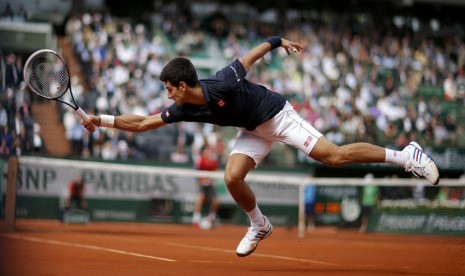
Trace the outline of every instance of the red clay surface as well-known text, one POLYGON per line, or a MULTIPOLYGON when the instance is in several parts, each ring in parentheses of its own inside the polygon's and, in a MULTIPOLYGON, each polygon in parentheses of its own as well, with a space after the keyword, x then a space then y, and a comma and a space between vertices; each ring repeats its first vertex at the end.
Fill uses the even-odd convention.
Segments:
POLYGON ((113 275, 219 275, 223 276, 264 275, 439 275, 465 275, 465 237, 424 236, 389 234, 365 234, 352 230, 343 230, 328 228, 318 228, 303 239, 297 239, 297 229, 276 228, 269 238, 263 241, 253 254, 244 258, 235 257, 235 248, 246 231, 246 227, 224 225, 219 229, 204 231, 183 225, 151 224, 94 223, 87 225, 64 225, 56 221, 32 220, 17 220, 15 232, 0 231, 0 276, 33 275, 113 275))

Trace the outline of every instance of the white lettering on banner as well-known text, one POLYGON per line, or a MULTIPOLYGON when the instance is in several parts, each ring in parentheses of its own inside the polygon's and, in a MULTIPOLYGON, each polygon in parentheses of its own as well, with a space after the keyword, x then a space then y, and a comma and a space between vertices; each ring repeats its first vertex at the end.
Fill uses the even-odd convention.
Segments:
POLYGON ((430 232, 441 231, 449 231, 456 232, 454 231, 463 232, 465 231, 465 217, 463 216, 450 217, 450 216, 430 214, 428 220, 427 230, 430 234, 430 232))
POLYGON ((137 216, 135 212, 125 211, 102 210, 101 210, 94 210, 93 213, 94 218, 102 220, 108 219, 112 219, 123 220, 131 221, 135 220, 137 216))
MULTIPOLYGON (((28 157, 20 157, 20 163, 21 171, 19 175, 18 196, 61 197, 68 191, 68 184, 78 177, 82 177, 86 185, 86 194, 87 198, 104 199, 138 199, 142 200, 154 198, 167 198, 189 202, 196 199, 198 193, 197 176, 176 175, 171 173, 163 173, 159 167, 154 167, 154 174, 149 166, 139 166, 83 161, 28 157)), ((289 185, 280 183, 278 178, 275 183, 254 182, 250 181, 251 186, 261 203, 266 203, 293 205, 298 205, 298 185, 289 185)), ((234 202, 228 192, 220 197, 221 202, 228 203, 234 202)), ((6 183, 8 168, 7 164, 4 165, 3 172, 4 183, 6 183)))
POLYGON ((29 167, 21 168, 18 173, 18 191, 47 191, 47 186, 51 183, 56 180, 57 176, 55 170, 47 168, 42 169, 29 167))
POLYGON ((84 182, 92 187, 93 193, 97 195, 102 194, 120 194, 124 195, 129 194, 148 194, 153 197, 158 197, 162 196, 167 197, 172 197, 179 193, 178 183, 188 183, 194 181, 188 178, 181 180, 174 176, 168 175, 145 174, 141 173, 126 173, 115 171, 111 172, 105 171, 85 170, 81 172, 84 182))
MULTIPOLYGON (((77 167, 59 167, 57 166, 51 167, 46 164, 21 164, 21 168, 18 176, 18 195, 25 196, 61 196, 68 186, 70 182, 80 176, 82 176, 86 185, 86 194, 88 198, 126 198, 139 199, 157 197, 166 197, 175 198, 181 194, 180 188, 182 185, 183 193, 195 195, 197 194, 195 178, 183 177, 178 177, 170 175, 149 174, 128 172, 122 172, 114 170, 103 170, 97 167, 95 170, 81 169, 77 167)), ((3 180, 6 184, 8 170, 7 166, 3 166, 3 180)))
POLYGON ((396 215, 382 214, 379 220, 378 226, 378 230, 415 230, 422 229, 425 223, 426 219, 425 215, 408 215, 400 216, 396 215))
POLYGON ((386 214, 382 213, 378 221, 377 230, 380 231, 400 231, 404 230, 409 231, 419 231, 425 233, 439 233, 444 232, 448 233, 453 232, 465 232, 465 216, 456 216, 432 214, 411 215, 393 214, 386 214))

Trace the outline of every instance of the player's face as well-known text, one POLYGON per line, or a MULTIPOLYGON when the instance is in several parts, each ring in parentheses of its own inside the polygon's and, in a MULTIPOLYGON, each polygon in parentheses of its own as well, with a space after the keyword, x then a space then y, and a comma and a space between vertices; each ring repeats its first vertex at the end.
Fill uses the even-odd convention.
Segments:
POLYGON ((165 87, 168 93, 168 98, 173 100, 174 101, 176 105, 181 106, 184 104, 185 100, 185 95, 184 91, 181 87, 181 85, 178 87, 173 86, 169 81, 166 81, 165 83, 165 87))

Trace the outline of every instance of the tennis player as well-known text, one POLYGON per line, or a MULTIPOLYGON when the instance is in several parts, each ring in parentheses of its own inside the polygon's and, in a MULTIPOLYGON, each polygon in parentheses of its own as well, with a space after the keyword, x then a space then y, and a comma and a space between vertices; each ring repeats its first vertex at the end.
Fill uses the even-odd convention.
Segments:
POLYGON ((159 113, 149 116, 127 115, 114 116, 106 115, 94 116, 89 114, 90 120, 81 122, 90 132, 94 126, 111 127, 127 131, 140 132, 158 128, 168 124, 183 121, 205 122, 222 126, 233 126, 238 128, 238 135, 226 165, 224 179, 230 193, 236 202, 247 214, 251 221, 251 225, 236 249, 237 256, 243 257, 253 253, 260 241, 272 233, 273 228, 270 222, 260 211, 254 193, 244 180, 249 171, 257 167, 269 152, 274 142, 281 142, 291 145, 317 161, 330 166, 338 166, 354 163, 391 163, 399 166, 419 177, 423 177, 436 185, 439 181, 438 169, 432 159, 427 156, 416 142, 412 142, 400 152, 366 143, 356 143, 340 146, 333 144, 309 123, 304 120, 281 94, 271 91, 265 87, 246 80, 247 73, 253 64, 268 52, 282 46, 289 54, 293 52, 298 53, 304 49, 301 44, 275 36, 260 44, 241 57, 233 61, 208 79, 198 80, 196 70, 190 60, 180 57, 173 59, 163 68, 160 79, 164 84, 169 97, 175 103, 159 113))

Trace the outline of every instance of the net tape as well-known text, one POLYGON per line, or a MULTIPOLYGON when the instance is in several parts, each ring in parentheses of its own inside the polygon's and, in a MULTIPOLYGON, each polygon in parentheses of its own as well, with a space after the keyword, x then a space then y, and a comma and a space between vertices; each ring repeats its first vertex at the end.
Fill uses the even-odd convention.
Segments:
MULTIPOLYGON (((246 181, 253 181, 274 182, 278 181, 283 184, 296 185, 306 185, 310 184, 317 185, 336 185, 361 186, 368 185, 391 186, 414 186, 421 185, 432 186, 427 180, 415 178, 374 178, 370 179, 356 178, 320 177, 313 177, 303 174, 274 173, 262 172, 251 172, 246 176, 246 181)), ((104 170, 118 170, 125 171, 130 167, 132 171, 170 175, 193 177, 209 177, 217 179, 224 179, 224 171, 203 171, 192 169, 149 166, 132 165, 86 161, 54 159, 39 157, 31 157, 21 156, 20 162, 26 164, 47 164, 58 167, 67 166, 78 168, 86 168, 93 169, 98 168, 104 170)), ((458 179, 441 179, 439 186, 465 186, 465 177, 458 179)))

